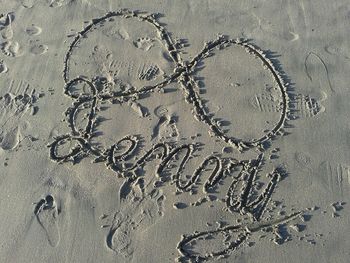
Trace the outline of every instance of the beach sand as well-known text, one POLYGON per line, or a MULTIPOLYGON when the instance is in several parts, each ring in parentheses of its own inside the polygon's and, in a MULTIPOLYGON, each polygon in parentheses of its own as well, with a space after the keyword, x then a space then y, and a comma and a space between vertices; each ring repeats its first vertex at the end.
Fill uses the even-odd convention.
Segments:
POLYGON ((260 262, 349 262, 349 229, 350 163, 348 72, 350 68, 349 28, 350 6, 347 1, 210 1, 0 0, 0 262, 260 262))

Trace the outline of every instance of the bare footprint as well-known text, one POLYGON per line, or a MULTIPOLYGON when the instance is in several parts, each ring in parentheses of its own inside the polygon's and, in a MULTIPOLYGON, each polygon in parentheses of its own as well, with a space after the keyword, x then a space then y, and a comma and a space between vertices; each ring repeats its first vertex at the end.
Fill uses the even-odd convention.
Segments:
POLYGON ((7 26, 7 27, 1 30, 1 35, 3 39, 8 40, 12 39, 13 37, 13 31, 11 26, 7 26))
POLYGON ((69 0, 47 0, 47 3, 48 1, 50 7, 55 7, 53 8, 64 6, 62 5, 66 5, 72 1, 69 0))
POLYGON ((139 103, 137 102, 131 101, 129 104, 130 106, 135 112, 136 113, 141 117, 143 118, 144 117, 149 116, 149 112, 147 108, 139 103))
POLYGON ((34 105, 39 98, 39 96, 34 89, 32 89, 29 83, 25 81, 21 81, 11 80, 9 84, 8 92, 1 96, 0 97, 0 147, 4 150, 12 150, 18 147, 22 140, 28 138, 29 134, 26 134, 27 121, 23 118, 25 114, 30 114, 34 115, 38 111, 38 107, 34 105))
POLYGON ((131 257, 134 251, 132 247, 132 237, 130 231, 130 227, 126 224, 121 223, 113 226, 110 231, 107 237, 107 246, 118 254, 121 255, 126 258, 131 257))
POLYGON ((36 1, 37 0, 22 0, 21 3, 23 7, 28 8, 32 8, 34 5, 36 1))
POLYGON ((3 150, 11 150, 15 149, 18 145, 22 136, 21 135, 20 131, 18 126, 15 128, 5 132, 4 136, 1 139, 1 143, 0 145, 3 150))
POLYGON ((133 185, 129 193, 121 204, 121 210, 117 212, 113 220, 113 223, 106 238, 106 245, 112 250, 125 258, 129 258, 133 256, 133 253, 137 245, 136 239, 135 237, 145 231, 164 215, 164 205, 165 197, 160 189, 154 189, 147 193, 145 188, 151 187, 151 184, 145 185, 143 178, 139 178, 133 185))
POLYGON ((0 30, 2 38, 6 40, 9 40, 13 38, 13 32, 11 24, 14 17, 11 13, 7 13, 9 14, 0 14, 0 30))
POLYGON ((164 115, 160 116, 158 121, 154 128, 151 136, 151 140, 158 139, 160 140, 165 139, 169 139, 176 138, 180 135, 179 134, 176 123, 177 123, 177 116, 172 116, 166 113, 164 115))
POLYGON ((0 30, 4 29, 6 27, 10 26, 12 22, 13 18, 13 15, 10 13, 6 13, 8 14, 0 14, 0 30))
POLYGON ((128 40, 130 37, 128 33, 124 28, 120 28, 118 31, 118 35, 119 35, 121 39, 128 40))
POLYGON ((0 61, 0 74, 5 73, 8 71, 8 68, 6 64, 2 61, 0 61))
POLYGON ((334 45, 332 44, 325 46, 325 51, 329 54, 333 55, 337 55, 346 59, 350 59, 349 52, 343 48, 338 46, 337 44, 334 45))
POLYGON ((59 245, 60 237, 59 230, 57 222, 58 210, 56 206, 56 203, 54 199, 51 195, 46 195, 45 199, 41 199, 36 205, 34 211, 34 213, 39 223, 46 233, 49 244, 53 247, 57 247, 58 243, 59 245))
POLYGON ((48 46, 43 44, 37 44, 39 45, 35 45, 30 48, 30 52, 35 55, 40 55, 46 53, 48 50, 48 46))
POLYGON ((22 49, 20 45, 17 41, 8 41, 3 43, 2 42, 1 48, 2 52, 6 55, 12 57, 17 57, 22 55, 22 49))
POLYGON ((25 29, 26 33, 30 36, 36 36, 41 34, 42 30, 40 27, 33 25, 31 26, 30 26, 25 29))
POLYGON ((144 51, 146 51, 150 50, 153 46, 153 40, 150 38, 146 37, 144 38, 140 38, 136 40, 138 41, 134 41, 134 43, 135 47, 136 47, 144 51))

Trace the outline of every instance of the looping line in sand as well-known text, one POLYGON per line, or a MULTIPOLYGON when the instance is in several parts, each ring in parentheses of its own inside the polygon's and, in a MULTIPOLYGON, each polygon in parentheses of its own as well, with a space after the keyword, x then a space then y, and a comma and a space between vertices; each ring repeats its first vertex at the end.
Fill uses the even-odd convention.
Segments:
MULTIPOLYGON (((107 101, 123 103, 132 99, 138 99, 140 95, 162 89, 170 83, 177 82, 181 84, 186 102, 192 105, 196 119, 206 124, 215 137, 240 151, 252 148, 259 149, 279 134, 288 118, 289 111, 288 86, 284 76, 276 67, 273 60, 268 57, 262 50, 242 39, 230 39, 220 35, 216 40, 206 43, 202 51, 190 61, 183 61, 174 42, 164 26, 157 22, 156 16, 122 9, 116 12, 110 12, 103 16, 95 19, 76 35, 69 47, 64 59, 63 78, 65 82, 64 93, 74 100, 73 105, 67 109, 66 113, 71 131, 70 133, 57 137, 49 146, 51 159, 57 162, 78 162, 82 157, 93 156, 96 162, 105 162, 106 166, 116 172, 118 176, 125 178, 131 183, 138 179, 137 170, 155 158, 160 161, 156 168, 156 174, 160 179, 170 168, 170 163, 175 160, 180 154, 184 153, 176 172, 171 177, 178 191, 187 191, 198 182, 198 178, 203 174, 204 170, 210 168, 211 173, 204 184, 204 193, 215 187, 221 180, 231 174, 233 169, 239 167, 241 171, 238 176, 234 177, 226 196, 226 205, 228 210, 233 213, 250 214, 255 222, 259 221, 275 188, 281 177, 281 172, 277 169, 270 174, 269 182, 259 195, 253 197, 253 184, 263 160, 263 154, 259 155, 256 160, 240 161, 230 158, 223 158, 213 155, 206 157, 189 179, 180 178, 186 164, 196 149, 196 145, 192 144, 175 145, 171 143, 162 142, 154 145, 137 159, 131 166, 126 167, 123 163, 136 153, 139 140, 136 136, 127 135, 108 148, 104 149, 98 148, 91 143, 91 139, 95 136, 94 129, 98 120, 98 113, 100 104, 107 101), (226 49, 232 46, 238 46, 242 48, 248 53, 259 59, 277 85, 281 98, 280 118, 271 130, 266 132, 262 137, 247 141, 226 135, 207 112, 199 95, 197 83, 192 75, 198 63, 211 55, 214 49, 226 49), (172 74, 156 85, 115 92, 105 92, 100 78, 89 79, 82 77, 70 78, 70 62, 73 51, 95 27, 114 17, 121 17, 127 19, 135 19, 149 24, 153 26, 172 60, 176 65, 172 74), (89 109, 85 128, 78 128, 76 122, 78 112, 83 109, 89 109), (71 145, 68 153, 62 155, 58 149, 66 144, 71 145), (82 93, 75 93, 74 87, 81 84, 88 88, 82 93), (240 183, 242 189, 236 191, 240 183), (123 148, 123 153, 117 153, 123 148)), ((205 260, 229 254, 248 238, 250 234, 268 226, 276 225, 296 218, 296 213, 274 222, 263 223, 249 227, 237 226, 231 226, 213 231, 206 231, 183 237, 178 246, 178 250, 183 256, 198 260, 205 260), (223 250, 204 256, 193 255, 184 247, 195 240, 210 235, 227 231, 242 232, 238 239, 223 250)))

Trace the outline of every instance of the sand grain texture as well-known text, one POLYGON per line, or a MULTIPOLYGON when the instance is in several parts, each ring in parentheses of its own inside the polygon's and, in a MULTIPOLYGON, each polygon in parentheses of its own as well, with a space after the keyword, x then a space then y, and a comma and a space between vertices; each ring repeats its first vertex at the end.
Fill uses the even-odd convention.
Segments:
POLYGON ((279 2, 213 1, 164 1, 160 4, 152 1, 38 0, 0 0, 0 186, 1 262, 294 262, 348 262, 350 245, 346 230, 349 226, 350 170, 348 112, 349 96, 347 76, 350 60, 347 31, 350 20, 350 7, 346 1, 283 1, 279 2))

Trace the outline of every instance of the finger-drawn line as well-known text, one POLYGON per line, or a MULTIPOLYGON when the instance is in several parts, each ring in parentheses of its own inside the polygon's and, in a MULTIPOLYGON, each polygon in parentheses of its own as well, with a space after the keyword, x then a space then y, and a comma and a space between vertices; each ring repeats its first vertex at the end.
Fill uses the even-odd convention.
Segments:
POLYGON ((251 197, 252 195, 253 185, 256 180, 257 173, 262 163, 263 156, 261 153, 256 160, 250 161, 246 163, 243 163, 243 167, 239 175, 235 177, 228 191, 227 196, 226 203, 228 208, 233 212, 239 212, 242 214, 246 214, 248 213, 252 215, 254 220, 258 221, 262 215, 267 204, 270 199, 275 188, 281 177, 280 173, 276 170, 271 173, 269 177, 271 178, 268 184, 261 194, 253 201, 251 197), (242 181, 242 186, 239 197, 235 194, 237 186, 240 181, 242 181))
POLYGON ((187 235, 183 235, 181 241, 178 243, 177 248, 181 255, 188 259, 192 259, 195 262, 201 262, 217 258, 221 256, 227 255, 233 251, 237 249, 253 234, 265 228, 272 227, 277 225, 284 224, 290 221, 295 219, 302 214, 302 211, 299 211, 276 220, 267 222, 254 223, 250 225, 232 225, 210 231, 205 231, 197 233, 187 235), (195 241, 209 237, 213 238, 214 235, 221 234, 226 234, 231 235, 234 233, 238 233, 238 238, 233 241, 230 241, 227 245, 223 250, 211 252, 204 255, 198 254, 193 253, 193 251, 186 249, 186 246, 195 241))

